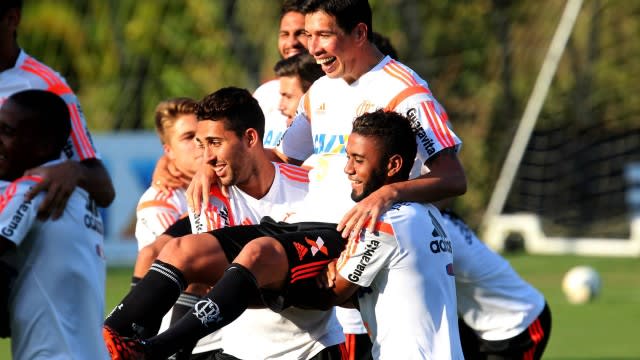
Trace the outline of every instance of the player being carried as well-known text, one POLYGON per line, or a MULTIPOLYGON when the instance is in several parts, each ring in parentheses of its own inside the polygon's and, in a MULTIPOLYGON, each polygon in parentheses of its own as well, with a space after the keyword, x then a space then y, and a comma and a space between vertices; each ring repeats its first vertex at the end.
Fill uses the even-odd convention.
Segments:
MULTIPOLYGON (((159 295, 175 300, 175 291, 190 282, 208 282, 214 286, 206 298, 196 304, 193 311, 164 333, 145 341, 122 338, 111 331, 110 338, 113 348, 123 349, 121 356, 154 359, 170 355, 177 346, 229 324, 251 305, 264 304, 277 311, 293 306, 323 309, 350 301, 361 286, 368 288, 358 300, 364 318, 370 323, 374 344, 373 357, 462 359, 458 336, 452 256, 439 211, 431 205, 400 202, 382 215, 382 220, 373 232, 365 232, 346 243, 333 224, 304 222, 291 224, 274 222, 268 219, 257 225, 224 228, 207 233, 175 239, 176 247, 164 249, 153 266, 163 268, 151 277, 151 271, 123 301, 128 310, 129 321, 151 316, 150 312, 161 313, 159 295), (324 273, 326 265, 341 255, 340 273, 333 288, 326 289, 318 287, 315 277, 324 273), (436 252, 429 249, 433 241, 445 250, 436 252), (398 306, 399 299, 413 299, 405 306, 398 306), (189 243, 207 246, 192 247, 189 243)), ((345 169, 352 187, 352 198, 358 201, 382 186, 406 180, 412 165, 416 150, 409 121, 399 114, 380 110, 357 118, 346 149, 348 158, 345 169)))

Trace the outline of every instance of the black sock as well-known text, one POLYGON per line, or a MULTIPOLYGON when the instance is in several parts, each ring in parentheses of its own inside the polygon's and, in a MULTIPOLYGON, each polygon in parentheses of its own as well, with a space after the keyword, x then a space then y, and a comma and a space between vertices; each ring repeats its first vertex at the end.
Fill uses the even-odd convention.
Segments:
POLYGON ((151 267, 149 272, 130 291, 120 303, 111 312, 105 320, 105 324, 123 336, 131 337, 135 334, 133 324, 136 324, 138 328, 142 327, 148 337, 157 334, 162 318, 175 302, 182 291, 186 286, 186 282, 180 270, 169 264, 156 260, 151 267))
POLYGON ((136 276, 132 276, 130 286, 131 290, 133 288, 140 282, 141 278, 136 276))
POLYGON ((213 332, 230 323, 242 314, 247 308, 250 300, 259 295, 259 289, 255 278, 251 272, 240 264, 232 263, 225 271, 223 276, 209 293, 201 300, 197 302, 193 310, 187 314, 168 330, 148 340, 151 352, 152 358, 166 356, 176 353, 180 348, 213 332))
MULTIPOLYGON (((202 299, 200 296, 191 293, 183 292, 179 297, 172 309, 172 314, 170 324, 172 326, 178 322, 181 318, 192 310, 197 302, 202 299)), ((174 355, 175 360, 186 360, 191 358, 191 354, 199 339, 194 339, 191 343, 184 346, 178 351, 176 352, 175 357, 174 355)))

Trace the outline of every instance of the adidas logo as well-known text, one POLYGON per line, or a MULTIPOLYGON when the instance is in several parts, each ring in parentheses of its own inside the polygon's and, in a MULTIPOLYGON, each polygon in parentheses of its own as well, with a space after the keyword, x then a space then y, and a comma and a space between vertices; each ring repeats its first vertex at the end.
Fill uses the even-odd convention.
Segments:
POLYGON ((305 246, 300 244, 296 242, 294 242, 294 245, 296 249, 300 260, 302 260, 306 254, 307 254, 308 250, 305 246))
POLYGON ((316 110, 317 113, 322 113, 326 111, 326 103, 321 103, 316 110))

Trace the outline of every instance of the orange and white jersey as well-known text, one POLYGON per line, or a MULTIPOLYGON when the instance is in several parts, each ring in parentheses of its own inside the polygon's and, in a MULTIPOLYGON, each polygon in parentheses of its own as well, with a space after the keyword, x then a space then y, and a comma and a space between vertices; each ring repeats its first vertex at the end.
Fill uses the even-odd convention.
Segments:
MULTIPOLYGON (((223 329, 222 344, 225 353, 241 359, 309 359, 327 347, 344 342, 344 336, 333 311, 302 310, 294 307, 289 307, 280 313, 276 313, 268 309, 248 309, 237 319, 223 329), (247 338, 251 339, 250 347, 247 344, 247 338)), ((192 230, 198 234, 222 227, 246 224, 258 224, 262 216, 269 216, 278 221, 286 221, 291 214, 291 207, 300 207, 308 189, 308 170, 288 164, 275 163, 275 177, 268 193, 260 199, 255 199, 233 185, 229 190, 229 198, 224 197, 217 186, 212 187, 208 208, 203 210, 199 216, 190 215, 192 230)))
POLYGON ((278 79, 274 79, 264 83, 256 89, 253 95, 258 102, 263 112, 265 119, 265 128, 263 142, 264 148, 275 148, 279 143, 287 127, 287 117, 279 110, 279 106, 281 97, 280 92, 280 83, 278 79))
POLYGON ((301 100, 298 110, 298 114, 284 136, 279 150, 289 157, 300 160, 306 160, 305 165, 311 166, 309 204, 313 204, 313 211, 300 220, 333 222, 337 223, 340 219, 354 204, 350 199, 350 184, 343 170, 346 163, 346 143, 352 128, 352 122, 358 116, 382 108, 395 111, 407 116, 410 120, 415 133, 418 146, 417 158, 411 173, 411 178, 419 176, 426 160, 443 149, 452 147, 457 149, 462 144, 460 140, 447 125, 447 114, 432 95, 426 82, 410 69, 389 57, 385 57, 382 61, 352 84, 347 84, 342 78, 332 79, 325 76, 315 82, 301 100))
POLYGON ((307 194, 309 182, 308 171, 297 166, 281 163, 273 163, 275 170, 275 177, 270 189, 262 198, 257 199, 247 194, 236 186, 228 187, 228 198, 223 195, 217 184, 213 185, 210 190, 208 207, 202 209, 200 214, 196 216, 190 210, 189 214, 193 233, 201 233, 229 226, 258 224, 263 216, 269 216, 278 221, 286 221, 292 213, 292 208, 300 205, 307 194))
POLYGON ((136 214, 137 218, 135 234, 138 244, 138 250, 150 244, 170 226, 183 216, 187 216, 188 208, 185 189, 182 188, 172 189, 168 195, 153 187, 149 187, 141 197, 137 206, 136 214))
POLYGON ((456 306, 456 294, 451 243, 442 226, 443 221, 440 212, 431 204, 397 203, 384 214, 376 232, 363 231, 359 239, 351 240, 338 261, 337 268, 341 277, 362 287, 358 292, 361 315, 371 334, 373 344, 372 353, 374 359, 463 359, 458 332, 456 306))
POLYGON ((12 355, 14 359, 34 359, 44 356, 53 359, 109 359, 102 337, 99 324, 103 322, 105 293, 106 265, 103 252, 103 225, 97 207, 84 190, 77 188, 71 195, 60 219, 41 221, 37 219, 37 210, 45 195, 41 193, 28 202, 23 197, 33 185, 42 180, 38 176, 21 177, 13 182, 0 181, 0 237, 17 245, 0 256, 0 261, 17 271, 17 276, 8 295, 11 332, 12 355))
POLYGON ((79 161, 92 158, 99 158, 96 151, 81 108, 78 99, 61 75, 42 63, 38 61, 21 50, 18 58, 14 67, 0 72, 0 106, 10 96, 17 92, 30 89, 38 89, 50 91, 61 97, 67 104, 71 120, 71 133, 61 155, 61 159, 69 159, 79 161))
POLYGON ((442 215, 444 220, 443 225, 452 243, 454 250, 454 266, 456 273, 456 281, 458 312, 468 326, 472 328, 482 339, 491 341, 510 339, 525 331, 538 317, 543 311, 545 304, 545 299, 543 294, 519 276, 507 261, 487 247, 461 219, 446 213, 442 215))

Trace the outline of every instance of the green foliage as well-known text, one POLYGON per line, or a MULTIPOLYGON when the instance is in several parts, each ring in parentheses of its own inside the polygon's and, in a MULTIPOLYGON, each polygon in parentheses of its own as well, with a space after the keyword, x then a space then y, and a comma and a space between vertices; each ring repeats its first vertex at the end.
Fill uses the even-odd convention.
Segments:
MULTIPOLYGON (((276 47, 280 0, 224 0, 84 0, 31 0, 26 2, 18 40, 27 51, 62 73, 79 95, 90 126, 95 131, 153 128, 151 113, 159 100, 174 96, 201 97, 220 87, 232 85, 253 89, 272 76, 272 68, 279 56, 276 47)), ((546 0, 534 2, 499 0, 454 1, 438 0, 370 0, 374 15, 374 30, 388 36, 398 51, 400 59, 428 80, 433 92, 446 108, 453 125, 465 144, 461 156, 469 181, 469 191, 458 204, 459 210, 475 224, 481 216, 565 5, 564 1, 546 0)), ((634 96, 640 72, 640 33, 640 1, 591 0, 585 2, 538 122, 541 127, 580 123, 604 123, 613 128, 627 128, 639 123, 640 99, 634 96)))

